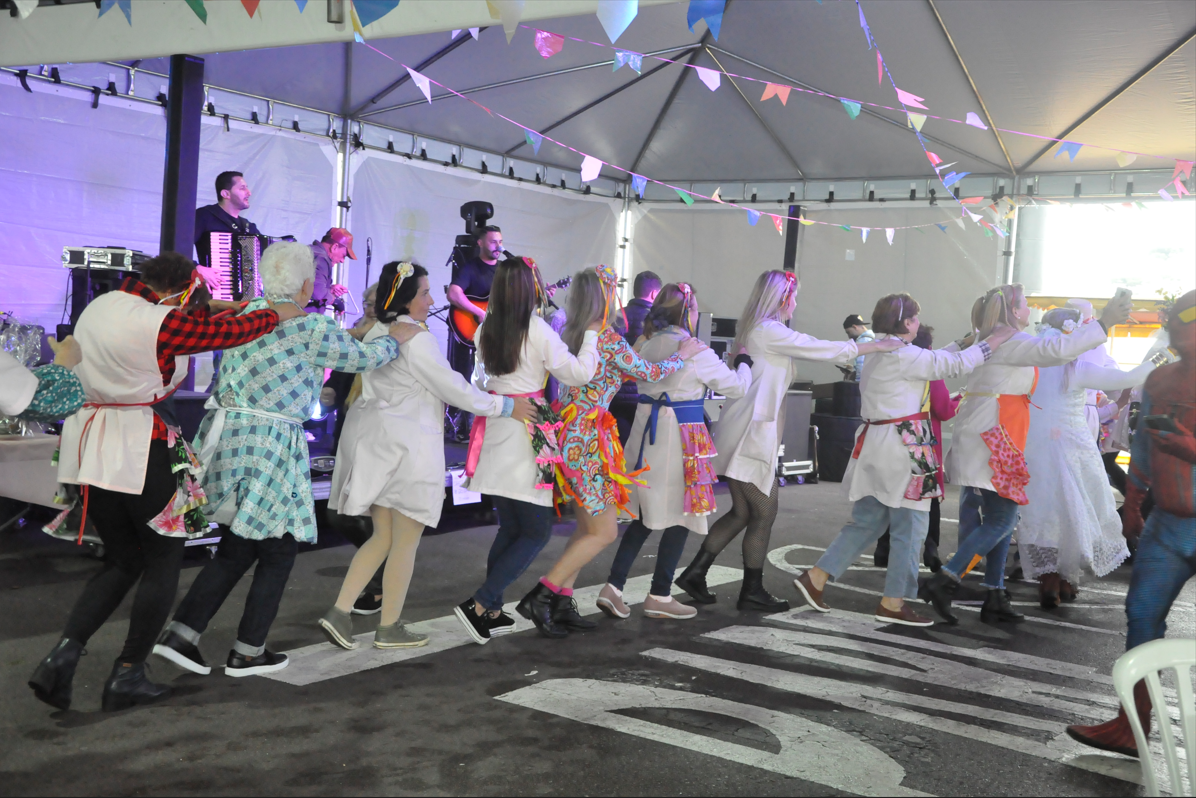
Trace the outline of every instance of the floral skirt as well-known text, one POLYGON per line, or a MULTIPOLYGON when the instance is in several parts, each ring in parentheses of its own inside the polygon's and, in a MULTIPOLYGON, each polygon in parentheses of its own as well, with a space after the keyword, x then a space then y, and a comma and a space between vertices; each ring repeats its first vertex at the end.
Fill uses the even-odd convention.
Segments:
POLYGON ((628 487, 633 484, 644 486, 636 477, 646 471, 647 467, 630 472, 626 470, 623 451, 615 419, 606 408, 595 408, 583 411, 572 403, 562 409, 560 415, 563 425, 560 436, 560 449, 562 460, 557 467, 558 503, 570 499, 575 501, 591 515, 596 515, 613 506, 626 511, 630 497, 628 487))
POLYGON ((713 513, 716 508, 713 485, 718 481, 712 462, 717 453, 705 422, 679 424, 682 446, 685 489, 683 503, 683 513, 687 515, 703 516, 713 513))

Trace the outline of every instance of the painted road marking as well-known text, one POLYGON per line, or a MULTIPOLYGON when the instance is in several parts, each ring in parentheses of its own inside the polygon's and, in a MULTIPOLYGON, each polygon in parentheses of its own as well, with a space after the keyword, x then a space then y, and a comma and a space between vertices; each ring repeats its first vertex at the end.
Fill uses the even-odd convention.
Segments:
POLYGON ((644 686, 586 679, 553 679, 498 696, 502 701, 585 723, 816 783, 834 789, 865 796, 924 796, 928 794, 901 787, 906 770, 879 749, 839 730, 799 716, 696 693, 644 686), (746 721, 770 731, 780 743, 780 752, 776 754, 616 713, 633 708, 683 709, 714 713, 746 721))
MULTIPOLYGON (((361 646, 354 650, 345 650, 328 643, 320 643, 285 652, 290 660, 288 668, 261 676, 297 686, 303 686, 433 654, 467 645, 476 645, 453 614, 408 625, 413 632, 430 635, 429 644, 421 648, 384 650, 373 648, 373 631, 353 636, 361 646)), ((629 605, 639 604, 646 600, 652 577, 644 575, 628 580, 624 590, 624 602, 629 605)), ((598 585, 575 590, 574 596, 582 615, 599 613, 595 601, 603 585, 598 585)), ((713 586, 742 580, 742 570, 712 565, 707 578, 708 585, 713 586)), ((515 633, 533 629, 534 625, 514 612, 515 602, 509 602, 504 608, 516 621, 515 633)), ((673 587, 673 595, 682 594, 680 588, 673 587)))

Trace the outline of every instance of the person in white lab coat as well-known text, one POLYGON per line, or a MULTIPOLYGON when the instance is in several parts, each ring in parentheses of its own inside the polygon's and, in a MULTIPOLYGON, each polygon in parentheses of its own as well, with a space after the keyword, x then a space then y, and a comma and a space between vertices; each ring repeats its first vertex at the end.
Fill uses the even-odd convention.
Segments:
POLYGON ((796 374, 798 360, 820 361, 846 365, 862 354, 893 351, 905 344, 895 340, 865 342, 820 340, 793 330, 787 326, 795 310, 799 283, 794 273, 774 270, 760 274, 738 324, 734 350, 751 356, 753 381, 745 395, 724 407, 713 434, 718 454, 714 460, 715 472, 727 479, 732 497, 732 509, 712 525, 700 551, 675 583, 701 604, 715 603, 716 597, 707 589, 706 574, 720 552, 746 528, 743 544, 744 579, 737 608, 777 612, 788 608, 788 602, 773 597, 762 587, 763 567, 778 506, 779 488, 776 479, 780 430, 784 429, 784 397, 796 374))
MULTIPOLYGON (((709 388, 731 399, 740 398, 751 385, 751 359, 740 354, 735 370, 729 369, 712 350, 706 349, 674 373, 655 383, 638 382, 639 404, 624 453, 633 471, 646 469, 629 488, 628 509, 638 516, 623 534, 608 580, 597 600, 598 607, 612 617, 625 618, 631 614, 621 595, 632 564, 652 530, 663 530, 657 554, 653 580, 643 609, 646 617, 684 619, 696 616, 697 609, 680 603, 670 595, 674 573, 690 531, 704 536, 707 532, 707 517, 717 508, 713 489, 717 479, 711 461, 716 451, 704 421, 704 398, 709 388)), ((698 314, 697 296, 688 282, 665 285, 658 294, 644 322, 644 334, 635 345, 643 359, 657 364, 675 354, 682 342, 692 337, 698 314)))
POLYGON ((361 398, 351 406, 338 450, 328 506, 344 515, 371 515, 374 534, 355 554, 334 607, 318 622, 331 642, 349 650, 358 647, 352 636, 351 610, 362 589, 385 560, 380 622, 373 641, 376 648, 403 648, 424 646, 429 636, 406 629, 400 617, 413 570, 416 550, 424 528, 438 525, 444 498, 443 418, 446 404, 467 410, 479 417, 533 418, 529 400, 488 394, 474 387, 449 365, 432 334, 426 332, 426 320, 433 303, 425 268, 408 262, 394 262, 384 265, 380 280, 378 323, 363 339, 368 342, 388 334, 389 323, 409 323, 424 327, 425 333, 416 335, 390 364, 362 376, 361 398))
POLYGON ((911 345, 920 327, 920 305, 908 293, 888 295, 879 300, 872 314, 874 332, 904 343, 898 351, 865 358, 861 379, 861 413, 866 423, 860 428, 843 483, 853 504, 852 521, 845 526, 814 567, 800 574, 794 583, 812 608, 825 613, 831 608, 821 599, 827 580, 840 578, 864 550, 890 529, 891 545, 883 596, 874 614, 877 621, 909 626, 931 626, 934 622, 915 613, 905 601, 916 597, 919 554, 928 530, 931 500, 942 496, 929 407, 930 381, 965 375, 990 358, 995 350, 1015 332, 1009 326, 994 331, 988 338, 960 352, 934 351, 911 345))

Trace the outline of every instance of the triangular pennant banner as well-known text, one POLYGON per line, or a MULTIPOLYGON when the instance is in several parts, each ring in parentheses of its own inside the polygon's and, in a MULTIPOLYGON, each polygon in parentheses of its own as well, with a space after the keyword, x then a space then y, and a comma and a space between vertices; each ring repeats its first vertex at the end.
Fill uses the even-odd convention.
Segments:
POLYGON ((839 225, 840 229, 844 230, 845 231, 850 232, 852 228, 850 226, 846 225, 839 225))
POLYGON ((703 67, 695 67, 700 80, 712 91, 717 90, 721 83, 721 72, 703 67))
POLYGON ((295 0, 297 6, 301 14, 303 13, 307 4, 308 0, 295 0))
POLYGON ((813 225, 816 222, 803 218, 799 218, 799 223, 805 226, 813 225))
POLYGON ((557 34, 541 30, 536 30, 535 37, 535 48, 543 58, 547 59, 559 53, 562 49, 564 42, 564 38, 557 34))
POLYGON ((606 33, 611 43, 615 43, 638 13, 638 0, 598 0, 596 14, 606 33))
POLYGON ((1001 238, 1005 238, 1007 235, 1007 233, 997 226, 995 226, 991 229, 1001 238))
POLYGON ((920 132, 927 118, 925 115, 907 112, 907 122, 908 126, 920 132))
POLYGON ((769 214, 772 218, 775 227, 778 233, 779 234, 783 235, 783 224, 782 217, 774 214, 769 214))
POLYGON ((783 105, 787 104, 787 100, 791 87, 768 82, 761 98, 761 102, 766 101, 774 96, 779 97, 783 105))
POLYGON ((102 0, 101 3, 98 16, 101 17, 109 10, 115 6, 120 8, 126 18, 129 25, 131 25, 131 0, 102 0))
POLYGON ((962 229, 966 229, 964 224, 962 218, 959 218, 954 220, 958 227, 962 229))
POLYGON ((1083 145, 1079 143, 1065 141, 1061 143, 1054 156, 1056 158, 1061 154, 1066 153, 1069 157, 1070 161, 1074 162, 1076 156, 1083 145))
POLYGON ((525 0, 486 0, 491 19, 500 19, 509 45, 518 28, 524 8, 525 0))
POLYGON ((895 230, 894 228, 886 228, 886 236, 888 244, 892 245, 894 240, 895 230))
POLYGON ((984 234, 986 238, 990 238, 994 235, 993 234, 991 229, 986 228, 985 230, 984 228, 984 234))
POLYGON ((928 108, 921 104, 924 98, 912 94, 901 89, 897 89, 898 100, 905 106, 926 110, 928 108))
POLYGON ((935 223, 935 226, 945 233, 947 232, 947 228, 945 224, 943 224, 935 223))
POLYGON ((844 109, 849 115, 852 120, 857 118, 861 110, 861 103, 844 99, 841 99, 840 101, 844 109))
MULTIPOLYGON (((399 6, 399 0, 353 0, 353 5, 362 26, 367 26, 381 18, 399 6)), ((247 0, 242 0, 243 5, 247 0)))
POLYGON ((862 242, 866 243, 868 236, 870 232, 870 228, 864 227, 861 230, 861 234, 862 242))
POLYGON ((525 130, 525 138, 527 143, 531 145, 535 154, 538 155, 538 152, 543 139, 541 135, 533 131, 525 130))
POLYGON ((950 162, 952 163, 940 164, 936 164, 934 168, 936 172, 941 174, 942 170, 948 169, 956 164, 958 162, 950 162))
POLYGON ((581 182, 589 182, 597 178, 604 162, 592 156, 586 155, 583 160, 581 168, 581 182))
POLYGON ((711 197, 711 201, 722 204, 723 202, 720 195, 721 187, 717 187, 711 197))
POLYGON ((960 204, 976 204, 981 202, 985 198, 981 197, 972 197, 959 200, 960 204))
POLYGON ((642 54, 627 51, 617 50, 616 53, 612 71, 616 71, 626 64, 630 66, 637 74, 642 72, 642 54))
POLYGON ((882 85, 883 69, 883 62, 882 58, 881 53, 878 48, 876 55, 877 55, 877 65, 878 85, 882 85))
POLYGON ((691 32, 695 31, 694 26, 700 19, 705 22, 713 38, 717 41, 726 4, 726 0, 690 0, 687 11, 687 23, 691 32))
POLYGON ((926 154, 932 165, 936 166, 942 163, 942 159, 936 154, 932 152, 927 151, 926 154))
POLYGON ((261 0, 241 0, 241 3, 247 12, 250 18, 252 19, 259 5, 261 0))
POLYGON ((1181 197, 1185 195, 1189 195, 1191 193, 1181 179, 1178 178, 1173 181, 1173 185, 1177 192, 1177 195, 1181 197))
POLYGON ((1123 152, 1119 152, 1116 156, 1116 161, 1120 167, 1124 168, 1133 163, 1136 159, 1136 154, 1127 153, 1123 152))
POLYGON ((406 68, 413 81, 421 91, 429 103, 432 101, 431 95, 430 82, 428 78, 422 74, 417 72, 409 67, 406 68))
POLYGON ((354 6, 350 5, 349 9, 350 15, 350 20, 354 33, 354 40, 358 43, 365 43, 363 26, 361 25, 359 17, 354 6))
POLYGON ((1184 179, 1188 179, 1190 177, 1193 166, 1193 161, 1177 160, 1171 179, 1173 180, 1182 173, 1184 179))
POLYGON ((965 172, 959 173, 951 172, 942 180, 944 187, 948 188, 961 180, 966 176, 970 174, 970 172, 965 172))
POLYGON ((451 39, 456 39, 458 35, 462 32, 463 29, 455 29, 451 31, 451 39))
POLYGON ((204 0, 184 0, 199 19, 206 25, 207 21, 207 12, 204 6, 204 0))
POLYGON ((862 7, 858 2, 857 5, 859 12, 859 20, 860 26, 865 33, 869 49, 872 49, 872 39, 869 27, 863 12, 862 7))
POLYGON ((633 189, 639 196, 642 199, 644 195, 647 183, 647 179, 641 175, 632 174, 632 185, 633 189))
POLYGON ((748 220, 750 225, 755 226, 757 223, 761 214, 757 211, 750 209, 745 209, 747 213, 748 220))
POLYGON ((20 19, 27 19, 39 5, 38 0, 14 0, 20 19))
POLYGON ((988 128, 975 112, 968 112, 966 116, 966 124, 979 128, 986 131, 988 128))
POLYGON ((1163 188, 1158 190, 1158 194, 1165 200, 1169 201, 1173 201, 1174 198, 1167 192, 1165 188, 1163 188))
POLYGON ((694 201, 690 195, 686 192, 680 189, 674 189, 679 196, 682 201, 688 206, 692 206, 694 203, 694 201))
POLYGON ((979 215, 965 209, 965 211, 970 218, 973 222, 978 223, 982 221, 982 219, 979 215))
POLYGON ((476 41, 479 37, 480 31, 480 27, 472 27, 468 29, 472 38, 476 41))

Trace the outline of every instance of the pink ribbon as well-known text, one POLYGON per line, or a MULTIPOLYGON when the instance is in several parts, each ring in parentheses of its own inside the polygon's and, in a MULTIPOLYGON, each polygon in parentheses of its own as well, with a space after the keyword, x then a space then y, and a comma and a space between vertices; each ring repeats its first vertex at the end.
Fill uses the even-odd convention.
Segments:
MULTIPOLYGON (((485 433, 487 417, 483 416, 475 416, 471 427, 469 443, 464 471, 466 477, 473 477, 479 460, 485 433)), ((544 399, 544 389, 535 392, 520 394, 502 395, 514 398, 525 398, 544 399)), ((491 395, 497 395, 496 392, 490 391, 491 395)))

